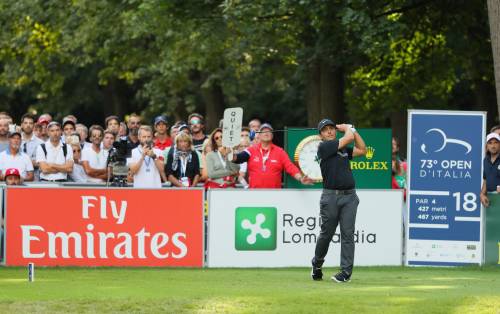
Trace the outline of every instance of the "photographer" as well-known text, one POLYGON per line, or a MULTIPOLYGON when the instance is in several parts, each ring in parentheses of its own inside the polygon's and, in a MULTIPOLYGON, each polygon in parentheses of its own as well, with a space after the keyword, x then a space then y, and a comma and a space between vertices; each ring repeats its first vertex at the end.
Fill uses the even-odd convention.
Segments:
POLYGON ((127 163, 130 168, 130 172, 134 180, 134 187, 139 188, 161 188, 161 172, 164 166, 163 158, 160 150, 153 148, 152 145, 153 132, 150 126, 142 126, 139 128, 138 135, 140 145, 132 150, 132 155, 127 161, 127 163))

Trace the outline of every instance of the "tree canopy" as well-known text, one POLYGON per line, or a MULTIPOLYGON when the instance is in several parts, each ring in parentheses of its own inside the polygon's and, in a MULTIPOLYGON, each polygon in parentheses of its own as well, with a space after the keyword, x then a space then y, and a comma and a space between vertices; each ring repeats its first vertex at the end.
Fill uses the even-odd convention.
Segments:
POLYGON ((59 116, 73 112, 86 123, 101 123, 107 114, 141 113, 148 120, 160 112, 179 120, 194 111, 205 114, 210 128, 216 125, 225 107, 243 106, 246 119, 257 116, 281 126, 311 126, 323 116, 329 116, 338 121, 350 121, 361 127, 402 127, 406 108, 488 110, 490 126, 498 121, 486 0, 399 0, 393 1, 369 0, 252 0, 134 0, 120 1, 98 0, 5 0, 0 3, 0 22, 3 30, 0 34, 0 108, 18 117, 26 111, 50 112, 59 116))

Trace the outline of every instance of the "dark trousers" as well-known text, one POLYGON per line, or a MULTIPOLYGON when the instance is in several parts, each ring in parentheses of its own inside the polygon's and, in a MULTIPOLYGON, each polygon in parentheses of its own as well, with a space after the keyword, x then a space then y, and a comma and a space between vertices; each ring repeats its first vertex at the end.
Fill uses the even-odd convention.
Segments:
POLYGON ((359 202, 359 198, 353 190, 351 194, 338 194, 333 190, 328 190, 324 189, 321 196, 320 203, 321 229, 315 249, 315 257, 317 261, 323 261, 328 251, 330 243, 335 233, 338 224, 340 224, 341 244, 341 260, 340 265, 342 270, 349 274, 352 273, 354 258, 354 253, 355 249, 354 240, 355 224, 357 209, 359 202))

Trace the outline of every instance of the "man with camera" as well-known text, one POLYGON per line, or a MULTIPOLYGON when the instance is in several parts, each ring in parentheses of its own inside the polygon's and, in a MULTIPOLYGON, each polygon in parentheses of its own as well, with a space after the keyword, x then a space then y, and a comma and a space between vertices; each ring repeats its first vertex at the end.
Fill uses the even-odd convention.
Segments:
POLYGON ((130 168, 130 172, 133 177, 134 183, 134 187, 139 188, 161 188, 162 177, 161 174, 164 164, 162 154, 160 150, 153 147, 153 129, 149 126, 141 126, 138 132, 138 136, 140 145, 132 150, 131 157, 127 159, 127 163, 130 168))

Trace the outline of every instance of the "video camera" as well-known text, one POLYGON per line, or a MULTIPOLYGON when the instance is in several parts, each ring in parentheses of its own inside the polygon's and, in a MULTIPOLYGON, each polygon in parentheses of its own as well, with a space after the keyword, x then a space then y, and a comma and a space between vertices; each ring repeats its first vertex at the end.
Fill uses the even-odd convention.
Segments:
POLYGON ((112 167, 111 186, 126 187, 129 168, 126 164, 126 159, 132 155, 127 148, 127 141, 126 137, 122 137, 113 143, 113 147, 110 151, 108 157, 107 165, 112 167))

